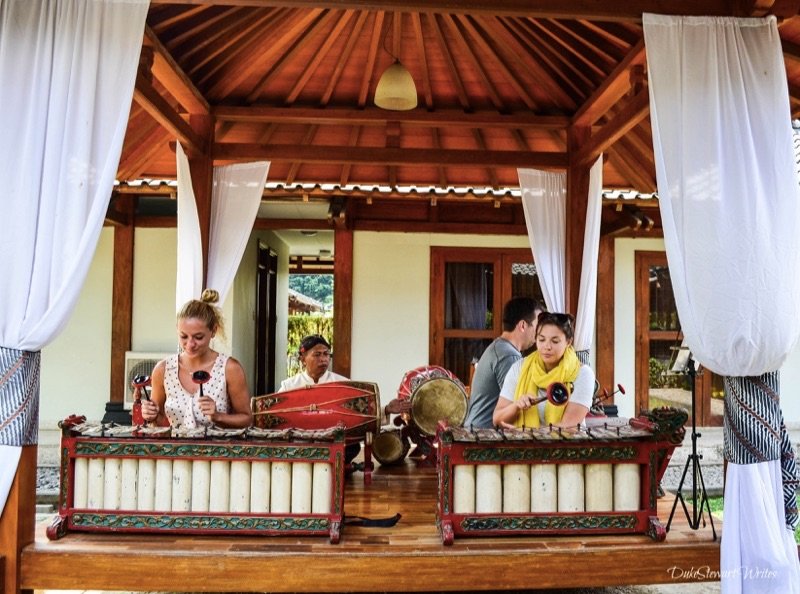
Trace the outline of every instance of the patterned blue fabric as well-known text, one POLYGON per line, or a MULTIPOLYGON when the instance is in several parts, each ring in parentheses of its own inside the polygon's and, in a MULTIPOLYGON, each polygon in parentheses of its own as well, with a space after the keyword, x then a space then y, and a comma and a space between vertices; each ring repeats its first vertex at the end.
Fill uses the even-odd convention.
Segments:
POLYGON ((769 461, 780 460, 782 476, 786 523, 792 530, 796 529, 800 520, 797 507, 798 474, 795 454, 784 423, 779 400, 779 372, 775 371, 756 377, 724 377, 725 396, 724 451, 726 460, 738 464, 751 464, 769 461))
POLYGON ((0 445, 23 446, 36 444, 38 440, 38 421, 40 378, 40 351, 25 351, 0 347, 0 445))

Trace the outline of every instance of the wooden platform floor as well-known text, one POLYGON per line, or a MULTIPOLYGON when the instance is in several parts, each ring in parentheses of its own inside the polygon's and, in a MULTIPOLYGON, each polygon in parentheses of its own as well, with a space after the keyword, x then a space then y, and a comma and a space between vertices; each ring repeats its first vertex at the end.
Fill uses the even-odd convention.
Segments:
MULTIPOLYGON (((159 535, 70 534, 58 541, 48 541, 44 533, 45 523, 37 527, 36 541, 22 552, 21 583, 23 589, 220 592, 376 592, 515 590, 670 583, 718 579, 721 523, 716 517, 717 541, 713 541, 710 526, 691 531, 679 505, 665 542, 657 543, 643 535, 595 536, 457 538, 451 547, 443 546, 435 524, 436 474, 432 468, 417 468, 409 461, 402 467, 375 469, 372 485, 366 487, 359 472, 347 482, 345 498, 346 516, 387 517, 399 512, 403 518, 392 528, 344 525, 340 544, 329 544, 327 537, 202 537, 159 535)), ((659 518, 666 523, 675 499, 669 494, 659 502, 659 518)))

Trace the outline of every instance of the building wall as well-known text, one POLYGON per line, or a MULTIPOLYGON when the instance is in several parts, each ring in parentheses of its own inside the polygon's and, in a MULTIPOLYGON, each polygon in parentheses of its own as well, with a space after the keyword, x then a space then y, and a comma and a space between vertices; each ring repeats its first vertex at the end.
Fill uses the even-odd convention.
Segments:
MULTIPOLYGON (((630 396, 616 397, 615 401, 619 407, 621 416, 632 416, 634 412, 634 400, 632 391, 635 386, 635 251, 664 251, 664 243, 662 239, 642 239, 620 238, 615 241, 615 327, 614 331, 615 359, 615 382, 629 388, 630 396)), ((800 428, 800 400, 794 387, 800 385, 800 344, 789 355, 780 372, 782 408, 786 424, 794 428, 800 428)))
POLYGON ((430 247, 435 246, 493 247, 525 248, 529 246, 527 236, 490 236, 415 233, 355 232, 354 237, 354 260, 351 371, 352 379, 378 382, 383 404, 393 399, 405 372, 429 363, 429 309, 430 247))

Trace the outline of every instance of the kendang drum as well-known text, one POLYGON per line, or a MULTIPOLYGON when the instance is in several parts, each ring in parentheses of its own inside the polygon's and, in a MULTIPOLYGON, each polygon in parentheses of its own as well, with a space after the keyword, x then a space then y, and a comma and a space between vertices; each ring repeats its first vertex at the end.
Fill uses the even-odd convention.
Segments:
POLYGON ((401 429, 392 429, 386 430, 382 429, 373 439, 372 446, 372 454, 379 463, 384 466, 401 464, 410 450, 410 441, 407 435, 405 435, 401 429))
POLYGON ((411 401, 411 420, 416 428, 424 435, 430 437, 436 436, 438 422, 446 419, 448 426, 458 426, 464 423, 467 412, 467 401, 466 390, 462 382, 450 371, 439 366, 421 366, 405 373, 397 393, 398 399, 411 401))
POLYGON ((377 434, 381 424, 381 412, 378 386, 374 383, 355 381, 341 381, 307 386, 301 388, 254 397, 251 401, 255 427, 266 429, 276 429, 295 428, 312 430, 317 429, 326 429, 340 424, 344 425, 346 440, 350 442, 363 440, 368 432, 377 434))

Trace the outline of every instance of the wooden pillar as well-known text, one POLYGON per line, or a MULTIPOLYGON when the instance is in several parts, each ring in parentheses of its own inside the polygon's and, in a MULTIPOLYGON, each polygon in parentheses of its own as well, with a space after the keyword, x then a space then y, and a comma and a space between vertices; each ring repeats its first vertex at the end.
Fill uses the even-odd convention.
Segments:
POLYGON ((125 381, 125 352, 131 349, 133 294, 134 247, 135 224, 134 215, 136 197, 128 195, 119 195, 115 201, 116 206, 121 215, 124 223, 114 227, 114 249, 112 303, 110 384, 109 391, 111 403, 123 404, 125 381))
MULTIPOLYGON (((596 347, 595 361, 596 365, 596 376, 602 388, 607 388, 612 394, 614 385, 614 326, 615 322, 614 311, 615 304, 614 251, 614 236, 601 236, 599 244, 597 286, 596 327, 596 333, 595 337, 596 347)), ((609 405, 614 402, 613 398, 608 401, 609 405)))
POLYGON ((569 164, 567 172, 567 193, 565 219, 566 223, 565 234, 565 300, 567 311, 574 314, 577 312, 582 263, 584 236, 585 231, 590 170, 591 163, 587 164, 579 161, 576 157, 580 149, 590 137, 590 128, 571 126, 568 130, 568 144, 569 164))
POLYGON ((334 234, 334 366, 334 372, 349 377, 351 373, 352 317, 353 263, 353 231, 342 224, 335 227, 334 234))
POLYGON ((35 531, 35 510, 37 455, 37 445, 23 446, 18 468, 4 508, 0 517, 0 557, 4 557, 3 572, 4 594, 14 594, 20 592, 21 565, 21 550, 34 541, 35 531))
POLYGON ((208 262, 213 174, 213 159, 211 154, 214 138, 214 119, 212 115, 199 114, 190 116, 189 121, 192 128, 203 141, 203 149, 201 154, 187 154, 190 168, 200 228, 203 259, 203 279, 202 288, 206 288, 208 272, 208 262))

